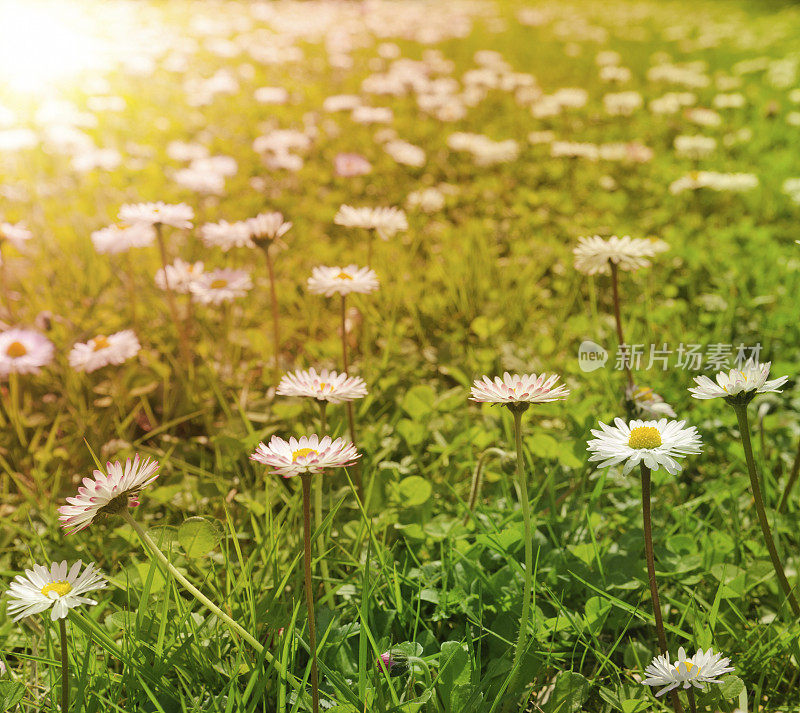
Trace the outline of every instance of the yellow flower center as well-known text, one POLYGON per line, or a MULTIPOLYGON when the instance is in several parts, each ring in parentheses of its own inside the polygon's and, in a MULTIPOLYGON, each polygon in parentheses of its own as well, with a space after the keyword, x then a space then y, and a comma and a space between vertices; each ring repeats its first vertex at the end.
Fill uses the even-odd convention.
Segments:
POLYGON ((24 344, 18 341, 13 341, 7 348, 6 355, 13 358, 18 358, 26 355, 28 351, 24 344))
POLYGON ((662 445, 662 441, 660 433, 657 428, 649 426, 641 426, 631 430, 628 443, 629 447, 635 449, 651 449, 662 445))
POLYGON ((110 343, 107 337, 103 335, 99 335, 92 340, 92 349, 96 352, 111 347, 110 343))
POLYGON ((654 392, 652 388, 646 387, 640 387, 634 391, 633 395, 635 400, 648 401, 654 400, 653 397, 654 392))
POLYGON ((65 595, 72 591, 72 587, 70 583, 66 581, 57 581, 45 585, 41 590, 42 595, 49 596, 51 592, 55 592, 60 597, 65 595))
POLYGON ((228 281, 222 278, 213 280, 210 284, 211 289, 220 289, 228 286, 228 281))
POLYGON ((318 455, 318 451, 311 448, 302 448, 293 452, 292 457, 292 462, 296 462, 300 458, 304 458, 312 454, 318 455))
MULTIPOLYGON (((698 670, 697 673, 699 674, 701 668, 698 664, 697 666, 692 662, 687 660, 683 662, 687 668, 687 672, 691 673, 694 667, 696 666, 698 670)), ((678 662, 675 667, 678 671, 680 666, 680 662, 678 662)))
POLYGON ((353 280, 353 277, 342 270, 337 276, 338 279, 347 280, 353 280))

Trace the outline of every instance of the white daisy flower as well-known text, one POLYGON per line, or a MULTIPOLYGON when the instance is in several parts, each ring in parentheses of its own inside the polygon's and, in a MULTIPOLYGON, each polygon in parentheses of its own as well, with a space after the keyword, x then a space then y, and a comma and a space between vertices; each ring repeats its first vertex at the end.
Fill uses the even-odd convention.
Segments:
POLYGON ((347 205, 341 205, 334 218, 334 223, 340 226, 375 230, 382 240, 387 240, 398 232, 408 230, 408 222, 403 210, 393 207, 381 207, 375 208, 365 207, 357 208, 347 205))
POLYGON ((312 275, 308 280, 307 284, 309 291, 315 294, 321 294, 329 297, 335 294, 346 295, 352 293, 368 294, 378 289, 379 283, 376 273, 371 268, 349 265, 345 267, 336 267, 320 266, 313 268, 312 275))
POLYGON ((142 348, 133 330, 122 330, 109 336, 99 335, 91 339, 86 343, 78 343, 74 345, 69 355, 70 366, 78 371, 90 373, 110 364, 118 365, 135 356, 142 348))
POLYGON ((315 474, 331 468, 345 467, 355 463, 360 456, 353 444, 341 438, 332 441, 327 435, 320 440, 317 435, 298 438, 291 437, 288 442, 277 436, 273 436, 268 445, 260 443, 250 458, 270 467, 272 473, 288 477, 305 474, 315 474))
POLYGON ((32 232, 21 223, 12 224, 7 222, 0 222, 0 240, 7 241, 15 246, 18 250, 23 248, 24 246, 33 236, 32 232))
POLYGON ((656 693, 657 698, 681 686, 685 689, 692 687, 702 688, 704 683, 721 683, 719 676, 734 671, 733 667, 729 666, 730 658, 723 658, 721 654, 714 654, 711 648, 704 652, 701 648, 692 658, 687 658, 685 649, 681 647, 678 652, 678 656, 675 662, 671 662, 669 653, 655 657, 651 663, 645 670, 647 677, 641 682, 645 685, 654 686, 666 686, 656 693))
POLYGON ((671 421, 664 418, 657 421, 632 420, 628 425, 622 419, 616 418, 613 427, 600 422, 600 430, 590 430, 595 437, 587 443, 587 448, 592 454, 588 461, 601 461, 598 467, 603 468, 624 462, 623 473, 627 474, 641 462, 653 472, 663 467, 673 476, 681 470, 681 465, 676 459, 701 452, 701 439, 695 427, 684 428, 685 421, 671 421))
POLYGON ((97 470, 93 470, 94 480, 85 477, 76 497, 67 498, 67 505, 59 507, 59 521, 68 535, 88 527, 99 516, 120 513, 125 507, 135 507, 139 505, 138 497, 142 489, 151 484, 158 476, 159 463, 148 457, 141 462, 137 453, 133 460, 127 459, 123 467, 120 461, 107 463, 107 473, 97 470))
POLYGON ((44 335, 29 329, 13 328, 0 333, 0 376, 6 376, 11 373, 30 374, 38 373, 42 367, 53 362, 54 350, 53 344, 44 335))
POLYGON ((194 210, 189 206, 183 203, 177 204, 167 204, 163 202, 152 202, 150 203, 128 204, 122 206, 119 211, 118 217, 121 222, 129 225, 140 224, 153 226, 158 225, 167 225, 175 228, 184 229, 191 228, 194 215, 194 210))
POLYGON ((223 220, 217 223, 209 223, 202 226, 200 230, 200 237, 206 247, 219 247, 225 252, 233 248, 242 247, 252 248, 256 246, 251 239, 251 229, 245 221, 238 221, 233 223, 223 220))
POLYGON ((193 263, 186 262, 178 258, 172 264, 158 270, 155 276, 155 283, 159 289, 166 290, 168 282, 169 287, 173 292, 181 294, 189 294, 191 291, 191 285, 197 280, 201 278, 204 273, 204 263, 200 261, 193 263))
POLYGON ((626 399, 631 402, 638 413, 647 416, 667 416, 671 418, 675 418, 676 414, 672 407, 658 394, 651 388, 642 386, 632 385, 626 389, 626 399))
POLYGON ((788 380, 789 376, 783 376, 776 379, 768 380, 771 362, 760 364, 751 358, 739 369, 731 369, 728 373, 720 372, 716 375, 716 383, 706 376, 702 375, 695 377, 696 386, 689 389, 693 397, 699 399, 708 399, 720 397, 732 404, 747 404, 759 393, 774 392, 781 393, 781 388, 788 380))
POLYGON ((223 268, 203 273, 203 275, 191 282, 189 287, 194 301, 203 304, 212 304, 216 305, 245 296, 253 286, 249 271, 240 269, 223 268))
POLYGON ((545 374, 526 374, 522 375, 505 372, 502 378, 496 376, 493 381, 487 376, 474 381, 471 391, 471 400, 478 402, 508 405, 511 409, 518 408, 526 409, 532 403, 545 403, 565 399, 570 393, 565 385, 554 386, 560 377, 554 374, 549 377, 545 374))
POLYGON ((262 245, 265 242, 271 242, 279 245, 285 248, 285 243, 280 239, 292 228, 292 223, 284 220, 282 213, 276 211, 261 213, 245 221, 250 231, 250 235, 256 244, 262 245))
POLYGON ((80 559, 69 568, 65 560, 59 563, 53 562, 49 568, 41 565, 35 565, 23 574, 15 577, 7 592, 10 599, 7 611, 14 621, 51 609, 51 619, 55 621, 66 617, 70 609, 83 605, 96 605, 96 601, 85 596, 86 593, 106 587, 106 581, 100 571, 94 564, 89 564, 82 572, 82 563, 80 559))
POLYGON ((340 403, 364 397, 367 393, 366 385, 363 379, 359 377, 351 377, 346 374, 324 369, 319 374, 313 367, 308 370, 300 370, 286 374, 282 378, 277 388, 276 395, 309 397, 332 403, 340 403))
POLYGON ((577 246, 573 251, 575 258, 574 266, 577 270, 586 274, 607 274, 611 272, 609 262, 613 262, 619 269, 631 271, 650 266, 649 259, 666 249, 667 245, 663 241, 638 238, 611 236, 608 240, 596 235, 589 237, 581 237, 577 246))
POLYGON ((117 254, 136 247, 146 247, 152 244, 156 236, 152 225, 139 223, 132 225, 113 225, 94 231, 91 235, 91 239, 96 251, 101 254, 117 254))

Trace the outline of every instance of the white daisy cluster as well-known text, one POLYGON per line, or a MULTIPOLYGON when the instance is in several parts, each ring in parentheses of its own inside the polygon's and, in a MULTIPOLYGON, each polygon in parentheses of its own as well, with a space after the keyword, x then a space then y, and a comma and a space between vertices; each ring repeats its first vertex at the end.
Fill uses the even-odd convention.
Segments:
POLYGON ((475 163, 480 166, 487 166, 514 161, 518 157, 520 148, 518 143, 512 139, 501 141, 495 141, 483 135, 471 133, 457 132, 449 136, 447 140, 448 147, 454 151, 463 151, 472 154, 475 163))
POLYGON ((720 192, 742 192, 755 189, 759 182, 756 175, 748 173, 722 173, 711 171, 693 171, 674 181, 669 185, 669 190, 672 194, 676 195, 688 190, 695 190, 705 188, 720 192))

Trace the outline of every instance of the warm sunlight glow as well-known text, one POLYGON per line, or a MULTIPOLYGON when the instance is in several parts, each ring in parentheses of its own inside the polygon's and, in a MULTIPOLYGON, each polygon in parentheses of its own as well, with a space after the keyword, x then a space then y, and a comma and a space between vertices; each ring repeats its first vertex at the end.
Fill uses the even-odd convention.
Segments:
POLYGON ((0 86, 19 92, 39 93, 61 82, 75 77, 83 71, 98 66, 101 56, 101 44, 92 27, 92 16, 86 4, 64 0, 45 2, 34 0, 0 0, 0 86))

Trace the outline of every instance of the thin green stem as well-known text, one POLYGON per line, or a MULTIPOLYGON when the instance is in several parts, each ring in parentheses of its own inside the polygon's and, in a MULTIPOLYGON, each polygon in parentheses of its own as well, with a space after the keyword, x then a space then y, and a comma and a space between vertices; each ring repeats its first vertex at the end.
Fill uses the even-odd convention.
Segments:
MULTIPOLYGON (((317 533, 317 548, 321 557, 320 565, 323 581, 323 589, 326 602, 330 601, 332 595, 330 581, 330 574, 328 564, 324 554, 326 550, 325 536, 322 527, 323 499, 324 479, 321 474, 314 482, 314 500, 315 516, 314 520, 317 533)), ((327 402, 320 399, 320 423, 321 427, 320 438, 322 438, 326 435, 327 427, 326 410, 327 402)))
MULTIPOLYGON (((342 355, 343 370, 347 375, 349 368, 349 363, 347 343, 346 302, 346 297, 343 293, 341 296, 341 307, 340 311, 341 321, 342 355)), ((357 447, 355 427, 354 409, 352 401, 346 402, 346 409, 350 438, 353 445, 357 447)), ((356 463, 353 468, 357 493, 358 493, 359 499, 363 501, 363 485, 361 475, 360 463, 356 463)))
POLYGON ((513 694, 513 688, 519 675, 518 671, 528 638, 528 626, 531 604, 532 578, 532 542, 530 504, 527 491, 527 478, 525 472, 521 430, 522 410, 513 410, 517 463, 517 478, 523 518, 524 538, 524 558, 525 564, 522 609, 518 637, 511 669, 511 680, 507 689, 513 694))
POLYGON ((464 516, 463 523, 466 526, 475 507, 480 496, 483 482, 483 471, 485 463, 492 455, 502 458, 505 454, 501 449, 492 447, 487 449, 481 453, 479 457, 472 475, 470 493, 467 506, 467 511, 464 516))
POLYGON ((311 481, 312 475, 304 472, 301 476, 303 495, 304 545, 304 558, 305 588, 308 616, 309 640, 309 648, 311 660, 312 707, 314 713, 319 713, 318 671, 317 667, 316 634, 314 603, 311 564, 312 560, 311 547, 311 515, 310 511, 311 491, 311 481))
POLYGON ((690 713, 697 713, 697 709, 695 695, 693 686, 689 690, 687 695, 690 709, 690 713))
MULTIPOLYGON (((620 348, 625 344, 625 340, 622 325, 620 304, 618 267, 613 261, 609 260, 611 272, 614 313, 618 341, 620 348)), ((623 353, 623 361, 627 377, 628 387, 632 391, 634 383, 629 361, 623 353)), ((626 404, 629 411, 631 411, 631 405, 626 397, 626 404)))
POLYGON ((192 355, 189 349, 185 328, 180 318, 174 291, 169 279, 168 272, 168 267, 169 259, 165 241, 163 234, 163 227, 161 223, 156 223, 155 228, 158 246, 164 274, 164 282, 167 305, 178 336, 180 355, 188 374, 191 367, 192 359, 192 355))
POLYGON ((798 439, 798 445, 793 464, 780 501, 778 507, 778 511, 779 513, 783 512, 787 504, 788 500, 800 473, 800 439, 798 439))
POLYGON ((787 578, 778 554, 766 514, 761 487, 752 449, 746 404, 734 404, 733 407, 737 417, 742 443, 744 449, 750 480, 751 488, 760 526, 776 576, 795 616, 800 617, 800 605, 787 578))
MULTIPOLYGON (((651 510, 651 471, 642 461, 640 465, 642 488, 642 500, 643 526, 645 545, 645 552, 649 583, 659 646, 662 654, 667 654, 667 643, 659 594, 656 577, 652 533, 651 510)), ((671 697, 673 707, 677 713, 682 713, 682 707, 676 691, 672 690, 671 697)))
POLYGON ((284 666, 272 656, 270 652, 257 640, 239 624, 223 611, 196 587, 172 564, 145 530, 134 519, 127 508, 119 513, 127 523, 133 528, 148 551, 163 565, 178 582, 202 604, 211 611, 249 644, 273 666, 283 678, 287 680, 298 691, 302 690, 302 685, 295 677, 288 674, 284 666))
POLYGON ((268 245, 264 250, 266 258, 268 273, 270 284, 270 293, 272 317, 273 336, 274 348, 274 367, 273 372, 275 384, 277 382, 280 371, 280 340, 279 309, 273 259, 268 245))
POLYGON ((68 646, 66 624, 66 618, 60 618, 59 623, 61 646, 61 676, 62 680, 61 709, 62 713, 68 713, 70 701, 69 688, 69 671, 68 646))

